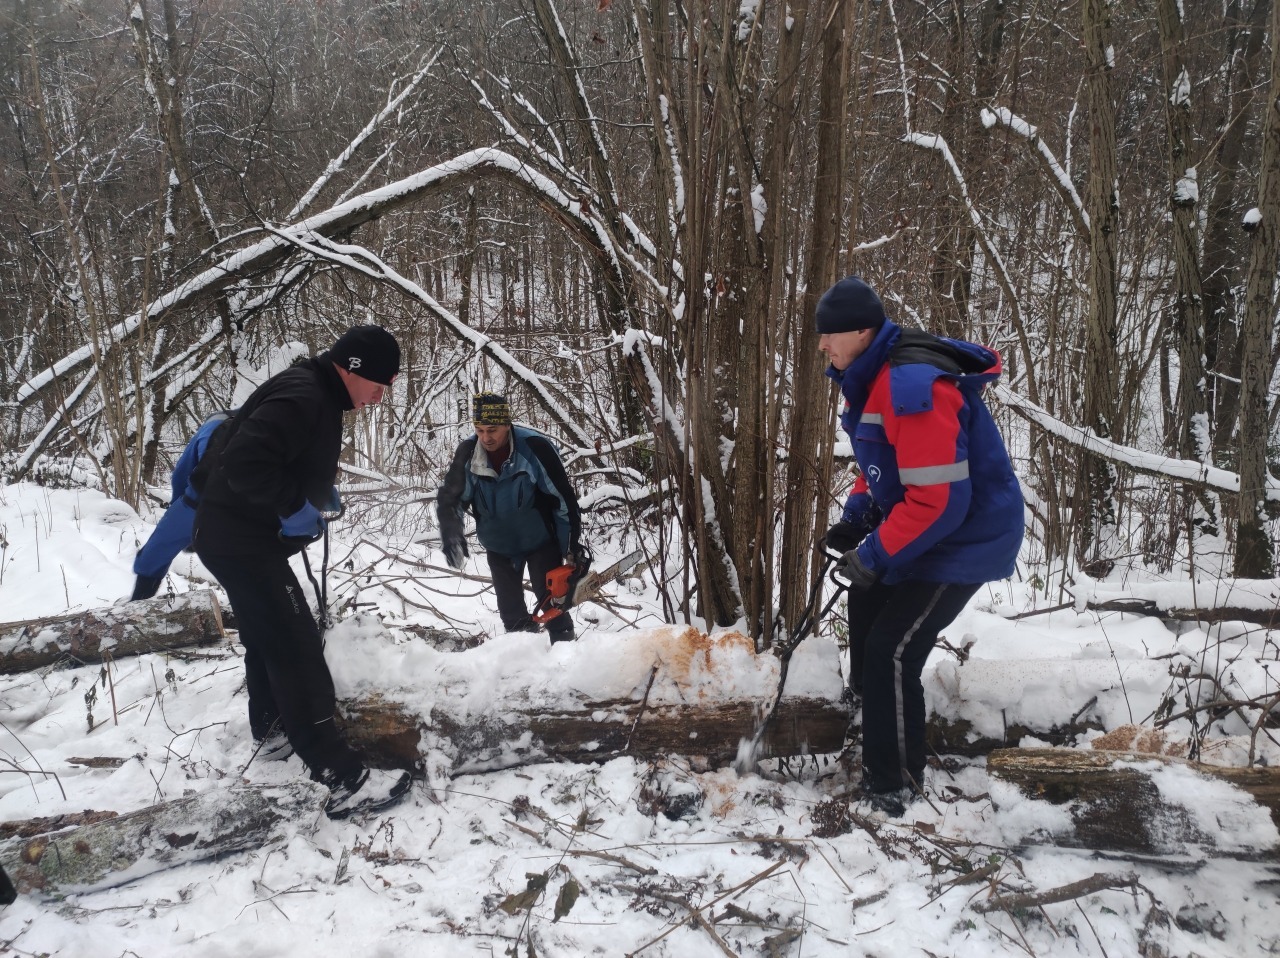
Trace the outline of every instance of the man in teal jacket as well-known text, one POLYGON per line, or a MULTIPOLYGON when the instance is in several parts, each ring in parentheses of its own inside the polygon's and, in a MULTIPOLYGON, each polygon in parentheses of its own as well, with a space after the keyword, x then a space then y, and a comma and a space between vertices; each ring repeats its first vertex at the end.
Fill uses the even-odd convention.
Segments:
MULTIPOLYGON (((585 558, 580 542, 580 514, 578 502, 554 444, 549 438, 529 428, 513 425, 507 398, 493 393, 481 393, 474 397, 473 416, 476 434, 459 444, 436 501, 445 559, 453 569, 460 569, 468 553, 463 525, 464 512, 469 509, 475 517, 477 537, 486 551, 500 616, 507 632, 540 630, 529 614, 522 591, 526 565, 539 603, 547 595, 546 574, 561 564, 577 565, 585 558)), ((572 620, 566 612, 550 620, 547 629, 551 642, 570 641, 576 637, 572 620)))

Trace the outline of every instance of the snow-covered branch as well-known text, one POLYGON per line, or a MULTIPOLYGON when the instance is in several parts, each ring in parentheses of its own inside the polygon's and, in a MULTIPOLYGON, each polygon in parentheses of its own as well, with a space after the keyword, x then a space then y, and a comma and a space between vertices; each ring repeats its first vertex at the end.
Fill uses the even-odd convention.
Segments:
MULTIPOLYGON (((398 208, 415 202, 463 178, 497 174, 511 179, 575 228, 580 238, 589 238, 599 253, 613 259, 615 269, 621 271, 608 230, 583 208, 583 204, 564 193, 553 181, 506 152, 488 147, 473 150, 387 185, 371 190, 276 232, 266 238, 231 255, 187 281, 153 299, 145 312, 150 323, 162 322, 165 314, 191 305, 246 277, 272 268, 290 256, 296 248, 296 240, 312 235, 334 237, 398 208)), ((14 396, 19 405, 27 404, 60 377, 92 360, 92 347, 87 345, 73 351, 20 386, 14 396)), ((143 312, 139 310, 113 326, 108 333, 109 340, 119 344, 135 335, 143 321, 143 312)))
POLYGON ((592 439, 577 423, 584 418, 579 411, 570 411, 548 389, 542 377, 519 361, 502 345, 487 335, 465 324, 436 300, 417 283, 400 273, 367 248, 357 245, 336 243, 318 235, 304 237, 273 231, 317 259, 322 259, 356 270, 373 279, 391 284, 427 308, 458 339, 468 342, 476 351, 485 353, 510 374, 525 384, 577 446, 590 448, 593 444, 592 439))
POLYGON ((1043 159, 1052 181, 1068 207, 1080 235, 1087 236, 1090 228, 1089 217, 1083 202, 1066 171, 1040 136, 1036 127, 1004 108, 982 109, 980 116, 984 127, 989 129, 998 124, 1025 138, 1043 159))
MULTIPOLYGON (((1239 493, 1240 483, 1238 474, 1191 460, 1184 460, 1146 452, 1099 437, 1090 429, 1066 424, 1036 404, 1003 386, 992 386, 993 394, 1012 410, 1052 435, 1068 442, 1085 451, 1139 472, 1163 478, 1183 481, 1228 493, 1239 493)), ((1267 499, 1280 502, 1280 480, 1267 476, 1267 499)))
POLYGON ((351 141, 341 154, 330 160, 323 172, 312 184, 287 215, 286 219, 293 220, 303 212, 331 179, 344 168, 347 162, 360 146, 369 139, 387 117, 398 109, 401 104, 414 92, 438 59, 444 48, 439 48, 408 82, 400 93, 390 96, 385 106, 351 141))

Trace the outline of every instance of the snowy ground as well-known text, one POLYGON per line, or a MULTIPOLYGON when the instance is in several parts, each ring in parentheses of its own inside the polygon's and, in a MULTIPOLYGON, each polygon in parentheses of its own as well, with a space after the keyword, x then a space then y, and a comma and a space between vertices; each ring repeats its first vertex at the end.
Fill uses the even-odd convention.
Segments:
MULTIPOLYGON (((549 764, 417 783, 403 806, 364 821, 298 821, 287 841, 259 850, 162 871, 118 887, 46 902, 27 896, 0 910, 0 955, 215 956, 585 955, 984 956, 1270 955, 1280 952, 1275 870, 1245 858, 1279 839, 1269 817, 1226 786, 1205 783, 1178 767, 1157 774, 1163 789, 1181 793, 1219 849, 1234 849, 1239 858, 1192 848, 1160 861, 1139 863, 1044 844, 1063 812, 988 779, 982 761, 950 761, 928 773, 929 802, 916 802, 901 823, 854 815, 847 832, 830 826, 848 806, 848 768, 825 757, 762 775, 696 770, 682 757, 655 764, 623 758, 596 766, 549 764), (1101 874, 1121 878, 1132 871, 1138 883, 1019 913, 979 911, 991 894, 1047 890, 1101 874)), ((299 763, 252 764, 237 646, 182 657, 143 656, 114 663, 114 712, 96 666, 0 677, 0 823, 92 809, 125 811, 238 782, 284 782, 304 774, 299 763), (100 756, 124 759, 118 768, 92 768, 69 761, 100 756)), ((368 575, 335 575, 338 596, 358 599, 364 618, 339 625, 327 648, 341 695, 374 688, 411 703, 449 694, 478 708, 501 709, 518 687, 545 700, 568 688, 644 675, 661 632, 651 595, 639 579, 627 585, 615 606, 580 609, 578 644, 551 648, 542 636, 501 636, 479 562, 469 580, 406 565, 391 589, 368 575), (427 648, 403 628, 447 621, 494 637, 476 649, 451 654, 427 648)), ((1092 713, 1110 727, 1147 718, 1171 691, 1170 662, 1195 662, 1252 696, 1275 688, 1266 666, 1277 658, 1267 634, 1237 624, 1173 635, 1155 619, 1063 611, 1016 620, 1008 616, 1032 607, 1027 591, 1005 583, 982 592, 946 635, 956 649, 972 643, 968 664, 940 649, 926 677, 933 708, 991 730, 1027 717, 1075 713, 1096 694, 1092 713)), ((130 592, 132 554, 150 526, 129 508, 94 493, 21 485, 0 488, 0 622, 111 604, 130 592)), ((826 633, 801 647, 788 680, 792 692, 838 689, 835 642, 826 633)), ((734 681, 742 695, 770 689, 771 673, 740 663, 684 682, 734 681)), ((395 571, 377 549, 339 531, 335 551, 356 570, 395 571)), ((169 580, 176 591, 209 585, 196 559, 182 556, 169 580)), ((382 542, 389 552, 428 566, 444 565, 428 546, 382 542)), ((1227 725, 1217 752, 1226 760, 1246 753, 1245 727, 1227 725)), ((1273 765, 1280 757, 1264 731, 1254 749, 1273 765)))

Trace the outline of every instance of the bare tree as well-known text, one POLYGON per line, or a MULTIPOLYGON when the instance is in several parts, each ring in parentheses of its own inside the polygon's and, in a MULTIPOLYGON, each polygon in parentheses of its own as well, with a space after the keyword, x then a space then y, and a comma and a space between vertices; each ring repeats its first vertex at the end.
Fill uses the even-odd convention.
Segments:
POLYGON ((1270 22, 1271 50, 1269 88, 1267 92, 1262 151, 1258 182, 1258 205, 1251 215, 1252 233, 1242 334, 1242 373, 1239 447, 1240 477, 1239 515, 1234 570, 1238 577, 1267 578, 1274 574, 1273 548, 1266 528, 1265 493, 1268 470, 1267 453, 1270 432, 1268 394, 1275 370, 1272 356, 1277 264, 1280 253, 1280 41, 1280 5, 1273 5, 1270 22))
MULTIPOLYGON (((1111 438, 1116 427, 1118 390, 1116 368, 1119 339, 1117 328, 1117 254, 1119 222, 1119 190, 1116 151, 1116 107, 1112 79, 1114 63, 1110 0, 1083 0, 1081 5, 1087 69, 1085 83, 1088 99, 1090 163, 1087 199, 1090 248, 1088 267, 1089 308, 1087 314, 1084 355, 1083 420, 1101 438, 1111 438)), ((1109 569, 1118 550, 1116 539, 1115 471, 1110 462, 1089 456, 1084 465, 1087 478, 1076 503, 1085 518, 1077 524, 1079 559, 1098 572, 1109 569)))

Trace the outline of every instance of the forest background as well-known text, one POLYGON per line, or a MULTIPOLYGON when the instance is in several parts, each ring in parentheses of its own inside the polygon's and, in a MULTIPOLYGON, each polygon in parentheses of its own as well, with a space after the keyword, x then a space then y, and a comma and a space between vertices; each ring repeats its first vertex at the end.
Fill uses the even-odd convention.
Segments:
POLYGON ((1269 0, 1049 2, 1045 0, 741 0, 541 0, 346 2, 342 0, 6 0, 0 19, 0 473, 7 482, 88 483, 136 506, 159 484, 194 427, 289 342, 318 352, 351 323, 381 322, 406 348, 393 398, 357 424, 344 457, 344 493, 365 521, 428 538, 435 529, 430 503, 479 387, 510 392, 521 418, 554 434, 589 505, 588 537, 629 526, 667 560, 655 576, 668 618, 744 627, 766 645, 797 611, 818 568, 813 548, 849 486, 836 452, 836 392, 824 375, 811 315, 818 295, 839 276, 858 273, 878 288, 896 322, 991 344, 1005 355, 1006 378, 988 397, 1009 440, 1028 503, 1028 544, 1017 574, 1052 598, 1078 573, 1272 576, 1275 545, 1276 281, 1280 210, 1280 12, 1269 0))

